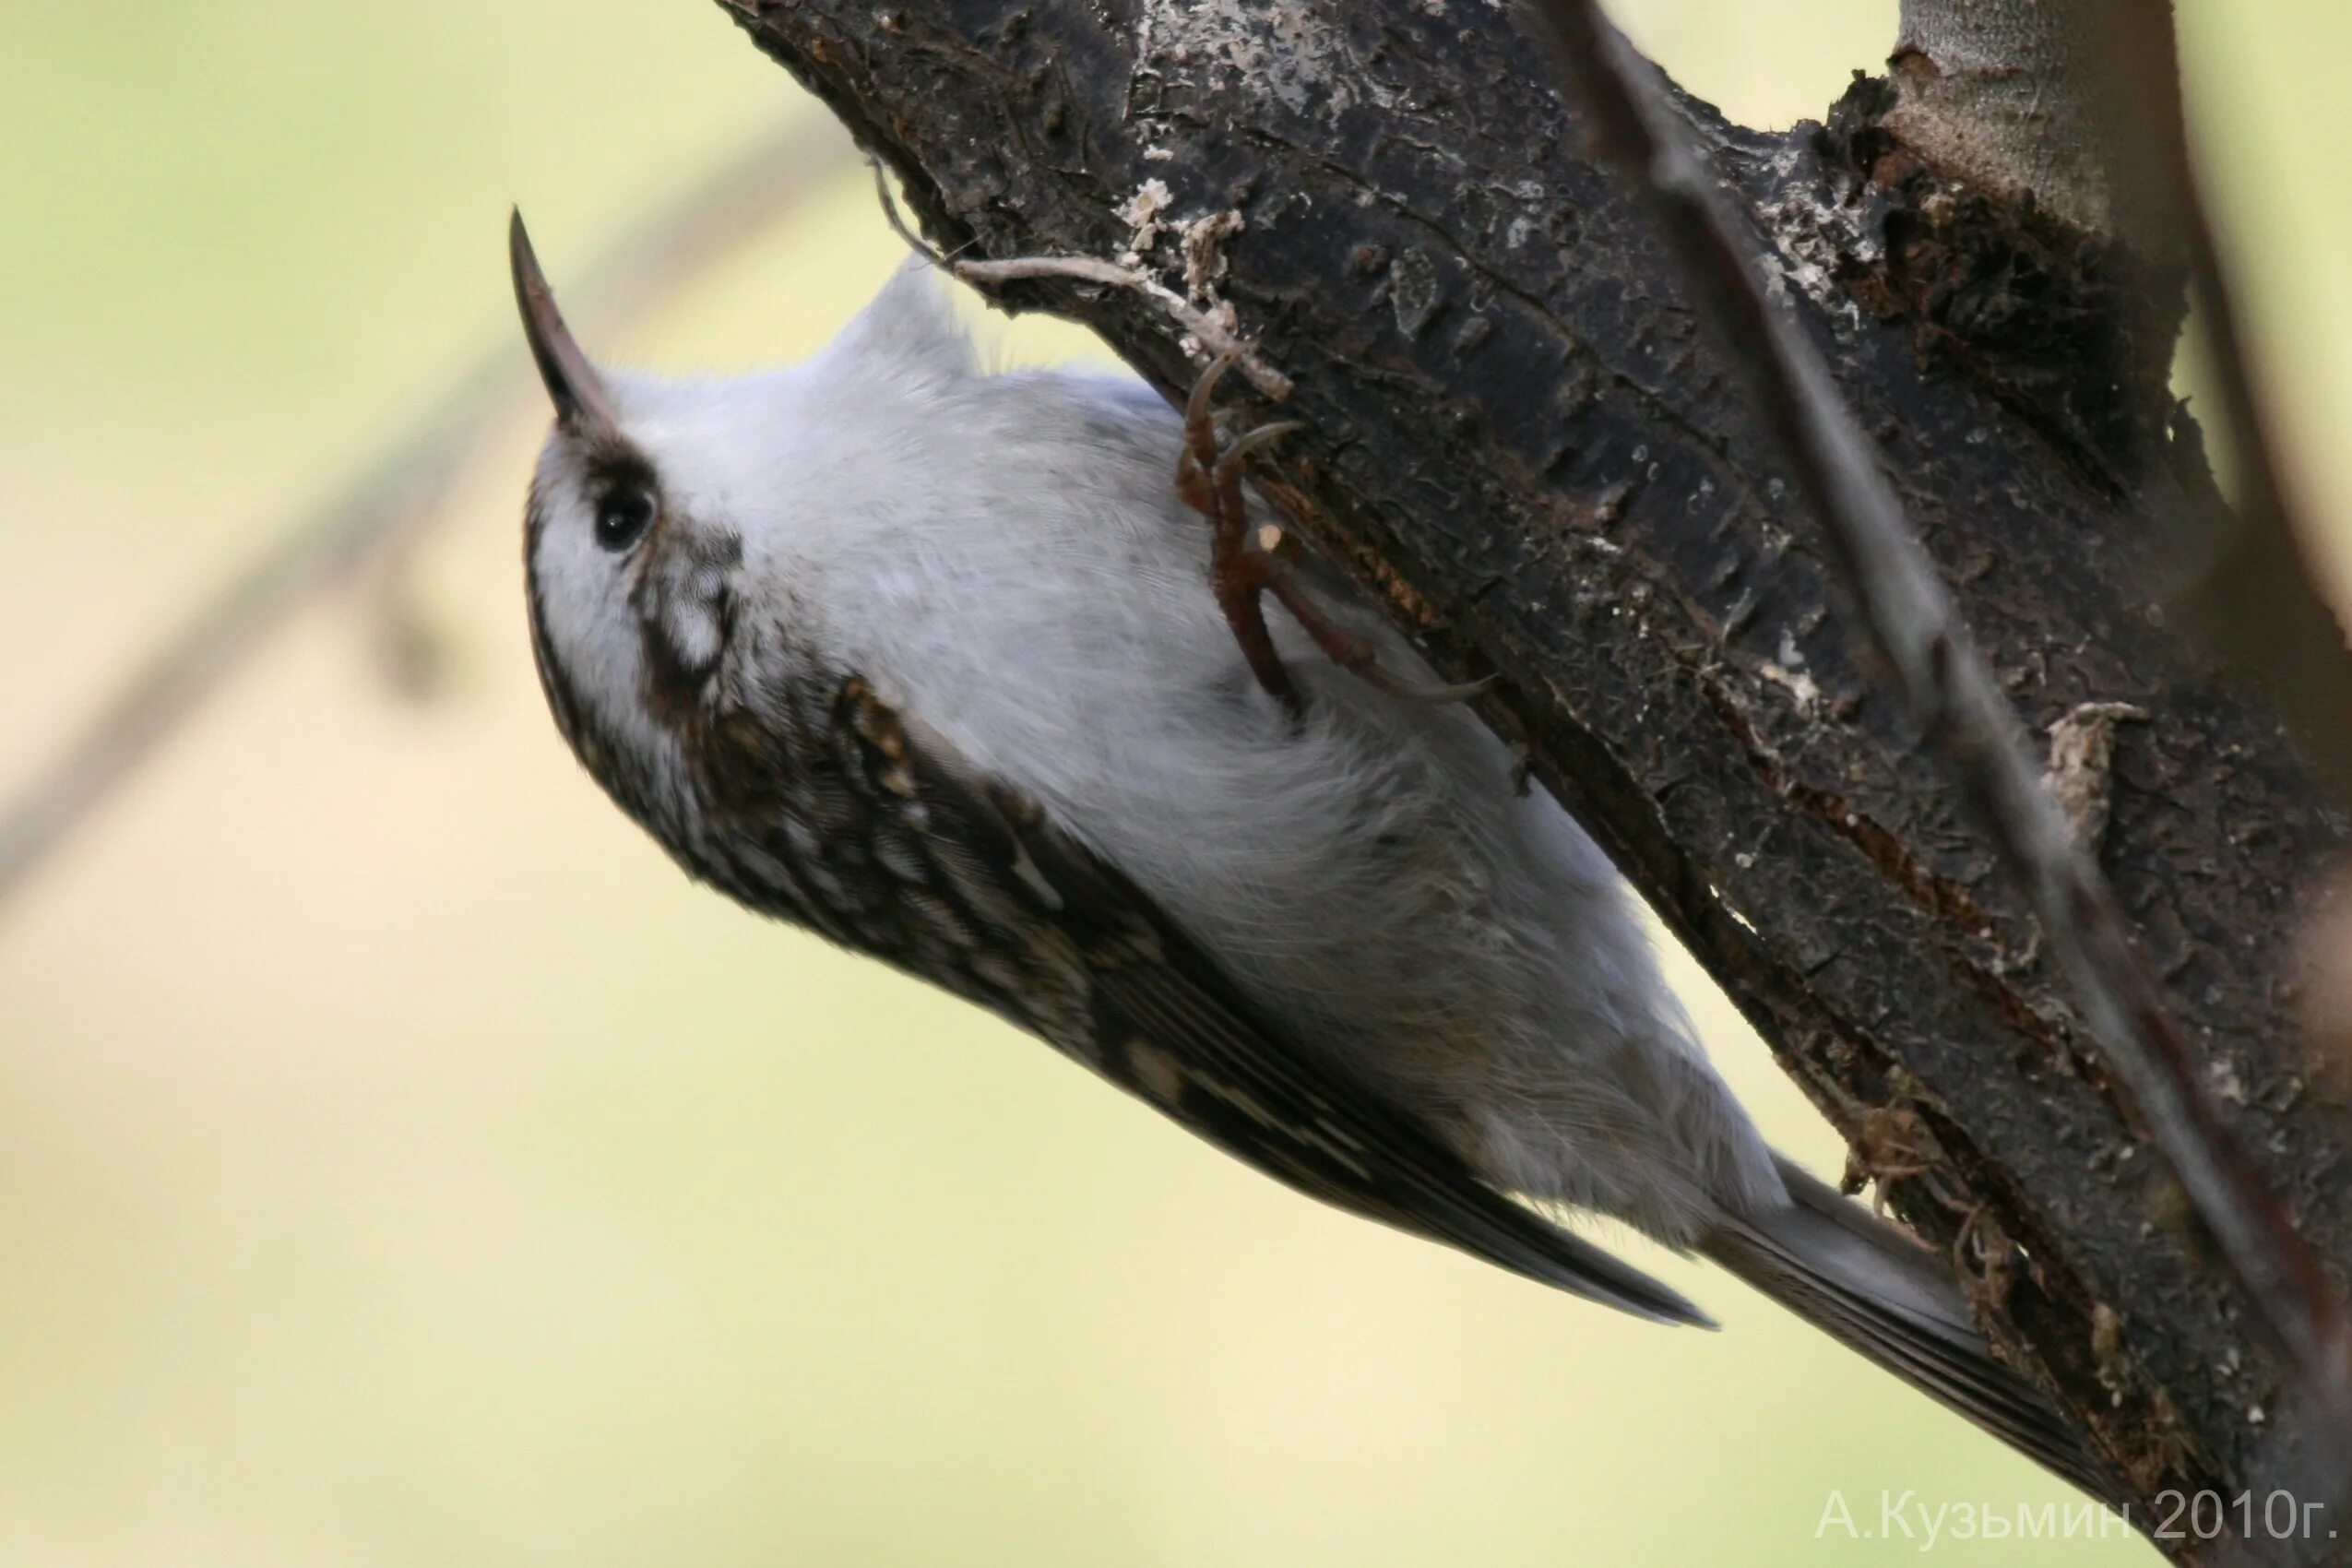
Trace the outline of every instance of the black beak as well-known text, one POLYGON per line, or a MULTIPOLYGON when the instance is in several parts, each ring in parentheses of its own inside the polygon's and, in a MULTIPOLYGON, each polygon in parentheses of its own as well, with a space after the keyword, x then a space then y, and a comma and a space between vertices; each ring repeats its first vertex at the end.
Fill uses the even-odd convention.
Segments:
POLYGON ((510 263, 517 300, 528 342, 560 422, 578 434, 615 439, 620 424, 608 389, 565 324, 535 255, 518 208, 510 223, 510 263))

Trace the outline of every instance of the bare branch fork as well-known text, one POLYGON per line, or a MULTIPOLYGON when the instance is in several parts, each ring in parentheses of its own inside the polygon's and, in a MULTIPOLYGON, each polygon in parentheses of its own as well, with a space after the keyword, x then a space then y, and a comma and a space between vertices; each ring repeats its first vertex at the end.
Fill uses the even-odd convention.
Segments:
POLYGON ((1590 0, 1530 0, 1595 123, 1598 145, 1635 180, 1656 210, 1670 249, 1752 387, 1752 405, 1832 540, 1847 586, 1918 727, 1960 779, 1986 830, 2030 893, 2042 927, 2067 968, 2104 1055, 2130 1089, 2156 1140, 2263 1317, 2340 1430, 2352 1431, 2352 1354, 2344 1311, 2310 1248, 2223 1123, 2194 1053, 2176 1026, 2103 876, 2078 845, 2027 744, 2024 728, 1992 674, 1814 347, 1772 305, 1705 172, 1682 138, 1648 68, 1590 0))

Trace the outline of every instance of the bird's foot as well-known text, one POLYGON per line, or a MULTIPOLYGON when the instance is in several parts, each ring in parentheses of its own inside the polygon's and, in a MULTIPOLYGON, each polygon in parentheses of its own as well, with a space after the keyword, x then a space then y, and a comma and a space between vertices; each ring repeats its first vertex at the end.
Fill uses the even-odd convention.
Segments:
POLYGON ((1443 703, 1461 700, 1483 689, 1487 681, 1428 688, 1398 681, 1381 667, 1372 643, 1337 624, 1299 586, 1279 556, 1285 541, 1281 529, 1267 524, 1252 536, 1241 481, 1247 454, 1298 429, 1295 421, 1261 425, 1221 447, 1210 404, 1216 387, 1236 359, 1228 352, 1211 362, 1188 398, 1175 486, 1177 496, 1206 517, 1211 529, 1211 584, 1214 595, 1258 684, 1295 716, 1304 712, 1303 698, 1276 648, 1264 614, 1264 598, 1270 593, 1324 654, 1338 666, 1387 695, 1410 700, 1443 703))

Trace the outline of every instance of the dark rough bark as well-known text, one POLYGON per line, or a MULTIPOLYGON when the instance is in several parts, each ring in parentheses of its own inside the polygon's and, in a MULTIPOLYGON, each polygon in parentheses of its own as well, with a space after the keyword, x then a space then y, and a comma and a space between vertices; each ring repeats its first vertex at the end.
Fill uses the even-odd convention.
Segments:
MULTIPOLYGON (((1503 8, 1469 0, 945 0, 915 8, 833 0, 721 0, 900 175, 931 236, 972 255, 1121 255, 1135 244, 1135 193, 1157 180, 1170 197, 1142 262, 1183 290, 1182 223, 1237 210, 1201 279, 1298 388, 1282 413, 1306 425, 1258 469, 1300 524, 1372 584, 1449 674, 1501 673, 1483 709, 1596 834, 1863 1155, 1890 1169, 1930 1168, 1893 1185, 1904 1216, 1969 1260, 1989 1327, 2043 1371, 2132 1489, 2239 1482, 2282 1406, 2273 1363, 2088 1051, 2029 915, 1858 657, 1811 520, 1795 513, 1719 362, 1627 196, 1584 159, 1574 115, 1503 8)), ((2100 855, 2248 1142, 2327 1257, 2352 1257, 2348 1125, 2293 1043, 2291 955, 2316 877, 2342 835, 2244 683, 2194 662, 2150 610, 2146 520, 2207 481, 2192 441, 2160 440, 2161 471, 2140 471, 2141 434, 2174 424, 2144 333, 2169 310, 2143 269, 1987 201, 1968 245, 1950 244, 1951 196, 1891 155, 1866 95, 1843 106, 1836 134, 1752 135, 1691 102, 1691 118, 1824 349, 2026 720, 2044 731, 2085 704, 2128 704, 2106 773, 2073 781, 2107 812, 2100 855)), ((1030 282, 1001 297, 1083 320, 1161 387, 1180 392, 1196 374, 1167 314, 1135 292, 1030 282)))

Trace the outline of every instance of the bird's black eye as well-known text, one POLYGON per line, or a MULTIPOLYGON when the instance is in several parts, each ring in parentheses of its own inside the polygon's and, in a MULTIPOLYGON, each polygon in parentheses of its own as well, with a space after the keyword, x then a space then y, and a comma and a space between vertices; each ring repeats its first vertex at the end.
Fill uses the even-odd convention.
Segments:
POLYGON ((636 544, 654 521, 657 506, 651 493, 634 485, 624 485, 608 492, 598 504, 594 531, 598 544, 606 551, 615 552, 624 552, 636 544))

